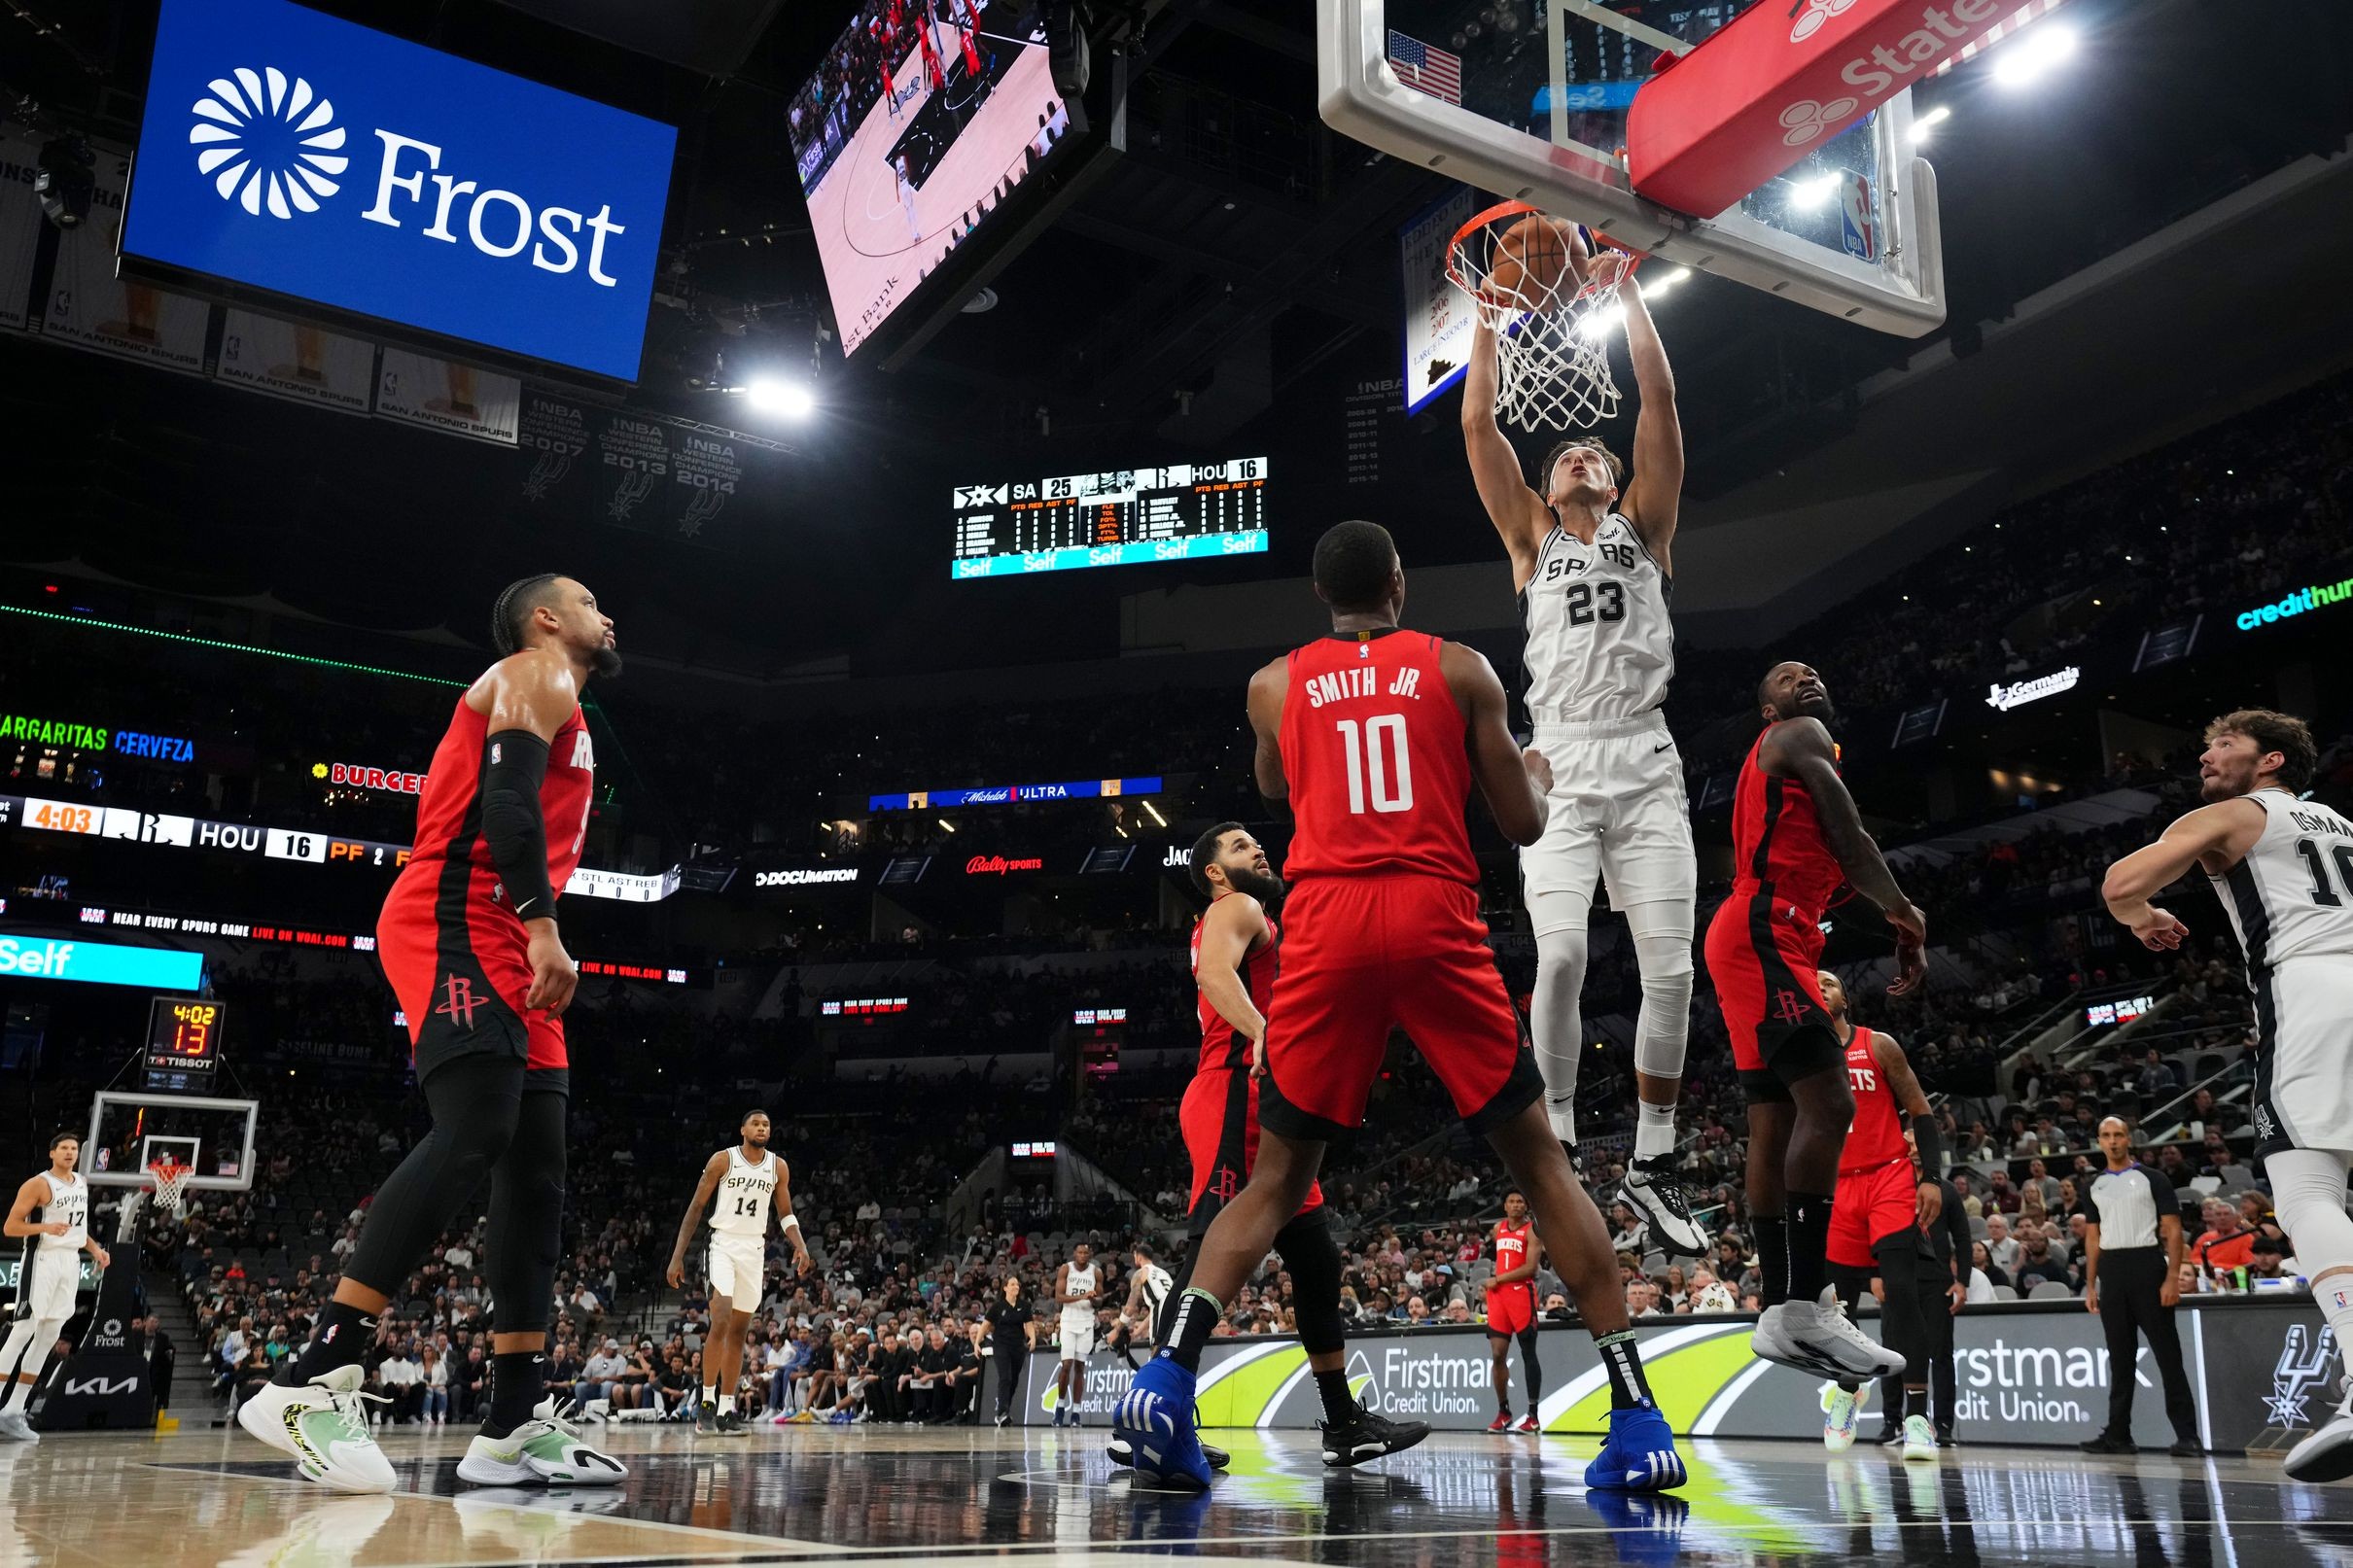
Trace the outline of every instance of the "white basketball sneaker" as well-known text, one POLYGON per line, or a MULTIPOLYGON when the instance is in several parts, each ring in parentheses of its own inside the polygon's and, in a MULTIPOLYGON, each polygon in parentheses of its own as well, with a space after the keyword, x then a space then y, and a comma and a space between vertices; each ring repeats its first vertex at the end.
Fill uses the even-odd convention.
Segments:
POLYGON ((1702 1258, 1707 1251, 1707 1237, 1693 1215, 1670 1153, 1634 1160, 1621 1185, 1619 1196, 1646 1221, 1652 1242, 1670 1255, 1702 1258))
POLYGON ((20 1411, 0 1411, 0 1440, 37 1444, 40 1440, 39 1434, 30 1427, 28 1417, 20 1411))
POLYGON ((1821 1387, 1821 1403, 1824 1413, 1823 1440, 1827 1450, 1833 1453, 1846 1452, 1853 1446, 1863 1405, 1868 1401, 1870 1384, 1853 1389, 1832 1380, 1821 1387))
POLYGON ((391 1491, 395 1484, 395 1472, 369 1432, 366 1403, 387 1403, 380 1397, 361 1393, 362 1367, 342 1367, 299 1386, 265 1385, 237 1410, 238 1424, 253 1437, 296 1458, 302 1477, 338 1490, 365 1493, 391 1491))
POLYGON ((539 1405, 533 1417, 501 1440, 477 1433, 456 1470, 460 1479, 478 1485, 507 1486, 524 1483, 567 1485, 615 1485, 627 1479, 627 1466, 586 1443, 579 1427, 555 1415, 552 1398, 539 1405))
POLYGON ((2353 1476, 2353 1376, 2344 1379, 2342 1397, 2334 1417, 2297 1444, 2288 1453, 2284 1467, 2288 1478, 2302 1482, 2331 1482, 2353 1476))
POLYGON ((1902 1373, 1904 1357, 1865 1337, 1840 1307, 1834 1288, 1826 1286, 1814 1302, 1792 1300, 1767 1308, 1760 1316, 1750 1342, 1757 1357, 1820 1376, 1863 1382, 1902 1373))

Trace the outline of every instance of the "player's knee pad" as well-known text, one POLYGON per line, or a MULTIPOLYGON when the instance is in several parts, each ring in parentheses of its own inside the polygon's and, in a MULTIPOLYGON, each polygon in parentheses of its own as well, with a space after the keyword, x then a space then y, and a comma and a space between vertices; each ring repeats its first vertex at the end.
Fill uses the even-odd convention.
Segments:
POLYGON ((1535 1052, 1549 1089, 1557 1094, 1573 1091, 1582 1052, 1580 998, 1589 961, 1590 938, 1580 915, 1580 924, 1537 936, 1538 973, 1531 997, 1530 1026, 1535 1052))
POLYGON ((1337 1351, 1345 1346, 1345 1323, 1338 1305, 1343 1263, 1326 1215, 1319 1207, 1290 1220, 1275 1237, 1275 1246, 1293 1278, 1295 1318, 1301 1342, 1312 1355, 1337 1351))
POLYGON ((1529 889, 1527 896, 1531 930, 1539 944, 1539 952, 1550 937, 1565 934, 1582 939, 1589 929, 1592 898, 1591 890, 1578 891, 1565 889, 1529 889))
POLYGON ((2265 1172, 2272 1185, 2274 1209, 2281 1227, 2288 1235, 2308 1276, 2323 1268, 2353 1266, 2353 1222, 2344 1209, 2347 1161, 2327 1151, 2287 1149, 2266 1156, 2265 1172))
POLYGON ((1656 914, 1662 907, 1653 903, 1629 911, 1630 923, 1638 914, 1649 913, 1653 919, 1633 930, 1643 999, 1633 1047, 1636 1071, 1653 1077, 1679 1078, 1683 1074, 1695 973, 1688 903, 1671 906, 1682 913, 1681 924, 1656 914))

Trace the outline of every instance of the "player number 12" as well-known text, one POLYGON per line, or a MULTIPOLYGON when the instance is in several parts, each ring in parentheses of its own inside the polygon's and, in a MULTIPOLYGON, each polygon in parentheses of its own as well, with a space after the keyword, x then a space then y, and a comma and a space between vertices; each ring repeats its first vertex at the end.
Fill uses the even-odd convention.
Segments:
POLYGON ((1371 810, 1376 813, 1397 813, 1412 810, 1413 791, 1403 714, 1389 714, 1371 717, 1361 727, 1352 719, 1337 720, 1346 759, 1351 814, 1361 815, 1366 811, 1366 783, 1369 775, 1371 810))

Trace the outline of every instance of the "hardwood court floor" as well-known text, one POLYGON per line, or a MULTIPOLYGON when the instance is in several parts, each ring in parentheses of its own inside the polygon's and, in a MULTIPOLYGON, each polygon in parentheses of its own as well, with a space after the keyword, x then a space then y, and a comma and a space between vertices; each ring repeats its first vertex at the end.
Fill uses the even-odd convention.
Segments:
POLYGON ((603 1428, 602 1439, 633 1466, 623 1487, 557 1492, 467 1488, 452 1474, 468 1432, 398 1430, 385 1438, 402 1488, 388 1497, 345 1497, 306 1484, 239 1432, 205 1429, 166 1436, 51 1436, 36 1447, 0 1447, 0 1564, 162 1568, 203 1564, 342 1565, 1024 1560, 1101 1563, 1169 1553, 1206 1560, 1388 1565, 1869 1563, 2249 1568, 2353 1563, 2353 1489, 2283 1485, 2275 1465, 2242 1460, 2090 1460, 2059 1449, 1950 1450, 1940 1465, 1907 1467, 1871 1446, 1835 1459, 1809 1444, 1694 1442, 1685 1446, 1693 1480, 1674 1502, 1615 1500, 1580 1486, 1592 1441, 1441 1434, 1418 1449, 1358 1472, 1325 1473, 1306 1433, 1226 1432, 1236 1464, 1207 1498, 1146 1490, 1103 1458, 1101 1431, 761 1427, 743 1439, 700 1439, 674 1427, 603 1428))

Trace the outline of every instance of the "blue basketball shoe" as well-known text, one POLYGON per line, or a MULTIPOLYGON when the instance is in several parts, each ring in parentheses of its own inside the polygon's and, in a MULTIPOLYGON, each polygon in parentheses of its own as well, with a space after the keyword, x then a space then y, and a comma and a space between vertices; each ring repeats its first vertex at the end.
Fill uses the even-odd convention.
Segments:
POLYGON ((1199 1441, 1194 1416, 1196 1376, 1168 1357, 1156 1357, 1136 1374, 1128 1390, 1113 1407, 1114 1437, 1128 1446, 1136 1471, 1156 1480, 1207 1490, 1212 1475, 1199 1441))
POLYGON ((1643 1406, 1611 1411, 1608 1436, 1600 1451, 1588 1467, 1585 1478, 1588 1487, 1646 1492, 1664 1491, 1685 1484, 1689 1476, 1676 1450, 1668 1425, 1655 1406, 1643 1406))

